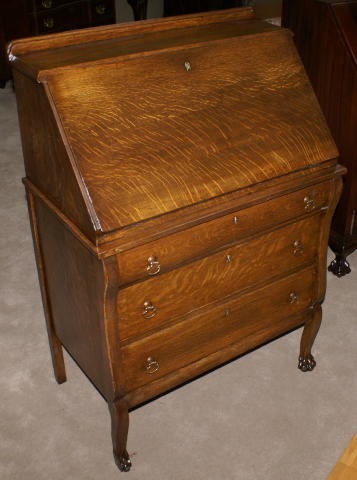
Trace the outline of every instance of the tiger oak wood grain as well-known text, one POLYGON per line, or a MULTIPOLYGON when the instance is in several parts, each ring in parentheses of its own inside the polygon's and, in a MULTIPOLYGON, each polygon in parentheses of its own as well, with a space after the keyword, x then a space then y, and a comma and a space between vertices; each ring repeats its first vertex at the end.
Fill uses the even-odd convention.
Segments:
POLYGON ((155 256, 159 262, 160 268, 159 275, 171 268, 213 251, 235 243, 249 235, 253 235, 285 222, 294 220, 300 216, 309 216, 305 209, 304 198, 313 199, 316 205, 314 211, 310 214, 315 214, 318 210, 328 207, 330 183, 322 183, 276 199, 237 211, 200 225, 154 242, 147 243, 142 247, 128 250, 118 255, 118 261, 121 266, 121 287, 136 280, 149 277, 148 268, 148 258, 155 256), (285 208, 280 208, 283 201, 285 208))
POLYGON ((244 38, 230 41, 225 44, 197 47, 191 51, 162 53, 142 59, 118 60, 116 64, 82 67, 69 75, 59 74, 49 80, 49 85, 67 134, 103 231, 108 231, 150 218, 290 172, 292 168, 289 162, 294 161, 294 170, 326 160, 327 134, 320 112, 312 108, 315 100, 302 72, 294 63, 296 53, 289 34, 284 37, 280 34, 272 41, 262 45, 260 39, 249 41, 244 38), (284 55, 279 55, 279 65, 272 67, 271 58, 284 42, 284 55), (93 74, 107 78, 106 84, 93 84, 93 74), (143 78, 150 93, 141 98, 143 78), (257 107, 265 122, 260 122, 252 113, 257 107), (130 74, 134 77, 125 89, 121 88, 130 74), (86 114, 84 125, 79 104, 84 106, 86 114), (257 51, 259 42, 259 69, 253 53, 257 51), (203 89, 210 99, 209 104, 200 93, 203 89), (185 61, 189 61, 192 67, 188 72, 184 67, 185 61), (278 82, 274 73, 276 67, 281 71, 278 82), (88 140, 86 148, 82 147, 83 134, 88 140), (314 136, 314 144, 305 144, 310 136, 314 136), (104 135, 108 128, 112 133, 111 138, 104 135), (227 55, 233 60, 229 65, 226 61, 227 55), (106 95, 105 106, 100 100, 106 95))
POLYGON ((120 330, 122 340, 183 314, 219 300, 269 277, 273 277, 296 266, 314 258, 317 254, 317 240, 321 223, 320 215, 309 219, 299 222, 275 232, 261 236, 254 240, 228 249, 177 269, 163 275, 151 278, 145 282, 130 286, 119 292, 118 299, 118 314, 120 318, 120 330), (143 318, 143 306, 146 301, 150 301, 156 310, 156 315, 149 319, 143 318), (299 240, 303 247, 296 257, 294 243, 299 240), (231 256, 227 262, 227 255, 231 256))
POLYGON ((126 378, 127 392, 132 391, 153 379, 167 374, 197 360, 238 341, 267 326, 271 322, 275 323, 285 316, 293 315, 311 305, 313 298, 313 287, 316 271, 315 267, 311 267, 307 270, 303 270, 277 283, 243 296, 203 315, 169 328, 148 337, 144 340, 123 347, 123 361, 127 368, 128 374, 126 378), (145 362, 148 357, 154 357, 160 365, 158 371, 151 375, 146 374, 145 362), (291 305, 289 296, 293 292, 297 292, 300 300, 299 304, 291 305), (259 301, 262 297, 266 298, 264 310, 264 319, 259 314, 259 301), (204 346, 200 343, 200 338, 205 338, 204 346), (230 314, 226 316, 226 309, 230 309, 230 314))
POLYGON ((8 59, 14 69, 26 172, 24 183, 28 197, 36 254, 55 373, 59 382, 66 380, 61 346, 65 347, 107 401, 111 420, 114 460, 121 471, 129 471, 132 465, 126 448, 129 425, 129 409, 296 327, 304 325, 298 360, 300 370, 311 370, 316 364, 311 351, 321 319, 321 306, 326 290, 326 250, 332 215, 341 193, 343 168, 337 165, 337 152, 288 31, 256 21, 251 7, 234 10, 136 23, 14 41, 8 47, 8 59), (156 276, 148 275, 148 257, 154 255, 163 263, 156 276), (151 318, 143 318, 143 303, 153 301, 149 310, 151 318))

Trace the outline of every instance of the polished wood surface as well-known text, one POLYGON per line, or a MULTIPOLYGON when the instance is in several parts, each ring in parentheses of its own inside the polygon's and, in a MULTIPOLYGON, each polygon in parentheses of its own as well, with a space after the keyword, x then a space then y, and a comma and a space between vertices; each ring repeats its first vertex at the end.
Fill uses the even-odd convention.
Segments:
POLYGON ((311 215, 325 208, 328 203, 330 184, 321 183, 311 187, 262 203, 236 211, 192 228, 146 244, 118 254, 118 261, 122 267, 121 276, 121 286, 145 278, 156 275, 156 271, 160 269, 161 275, 175 266, 180 265, 222 249, 252 236, 271 229, 286 222, 311 215), (314 202, 315 207, 312 212, 306 212, 304 198, 308 198, 314 202), (151 266, 151 257, 155 257, 157 263, 151 266), (285 209, 280 208, 283 200, 285 209))
POLYGON ((357 116, 357 2, 352 0, 341 1, 323 0, 319 1, 309 0, 283 0, 282 25, 293 31, 296 45, 339 151, 340 161, 347 169, 342 196, 333 219, 329 243, 336 256, 329 268, 335 275, 342 276, 350 272, 350 268, 346 257, 357 248, 357 224, 356 220, 357 196, 357 164, 356 160, 357 148, 356 132, 357 116))
POLYGON ((357 476, 357 432, 350 442, 341 456, 338 462, 326 480, 354 480, 357 476))
POLYGON ((232 10, 100 28, 15 41, 8 47, 9 60, 14 69, 26 174, 24 181, 27 192, 38 268, 55 373, 58 383, 66 380, 62 351, 63 345, 107 401, 111 418, 114 458, 120 470, 127 471, 132 467, 126 447, 129 424, 129 409, 296 327, 304 325, 297 363, 302 372, 312 370, 316 363, 311 351, 322 317, 321 305, 326 291, 326 251, 332 215, 340 195, 344 168, 337 165, 337 152, 288 31, 255 20, 252 8, 232 10))
POLYGON ((236 7, 241 7, 245 3, 241 0, 182 0, 178 1, 172 0, 164 0, 164 16, 171 16, 188 14, 218 10, 224 9, 228 9, 236 7))

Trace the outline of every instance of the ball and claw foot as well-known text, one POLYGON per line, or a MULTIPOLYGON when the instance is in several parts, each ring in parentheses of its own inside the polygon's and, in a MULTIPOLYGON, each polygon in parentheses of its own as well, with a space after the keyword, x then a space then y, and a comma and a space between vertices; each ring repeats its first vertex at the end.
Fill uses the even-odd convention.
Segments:
POLYGON ((331 263, 328 268, 328 271, 332 272, 335 276, 340 277, 350 273, 351 269, 349 264, 344 256, 340 255, 336 255, 336 257, 331 263))
POLYGON ((302 371, 304 372, 308 371, 312 371, 315 367, 316 366, 316 362, 314 359, 314 358, 311 354, 307 356, 301 356, 299 357, 299 361, 298 368, 302 371))
POLYGON ((118 456, 115 452, 114 454, 115 462, 117 466, 121 472, 129 472, 132 465, 128 454, 127 451, 123 451, 125 452, 121 452, 118 456))

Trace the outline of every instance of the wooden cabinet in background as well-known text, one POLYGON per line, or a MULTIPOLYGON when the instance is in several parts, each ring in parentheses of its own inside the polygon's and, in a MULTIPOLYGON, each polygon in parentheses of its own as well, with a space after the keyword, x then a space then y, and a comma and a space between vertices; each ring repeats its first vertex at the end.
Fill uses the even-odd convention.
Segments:
POLYGON ((66 348, 107 401, 111 415, 114 456, 119 469, 126 471, 132 466, 126 448, 130 409, 298 326, 304 326, 298 364, 301 371, 312 370, 316 363, 310 351, 321 321, 321 303, 325 296, 327 243, 332 215, 340 195, 344 168, 337 165, 337 151, 301 63, 289 31, 255 20, 251 7, 234 10, 142 22, 15 41, 10 48, 10 61, 13 67, 26 172, 25 184, 55 374, 59 384, 66 380, 62 346, 66 348))
POLYGON ((228 9, 245 5, 244 0, 182 0, 178 1, 174 0, 164 0, 164 16, 172 16, 195 13, 211 11, 224 9, 228 9))
POLYGON ((11 77, 11 68, 6 64, 5 46, 7 42, 19 38, 48 34, 68 30, 78 29, 109 24, 115 23, 116 19, 115 12, 115 0, 11 0, 1 0, 0 13, 0 87, 4 88, 5 84, 11 77))
POLYGON ((339 277, 351 272, 346 257, 357 248, 357 118, 357 0, 283 0, 282 25, 293 31, 297 48, 339 151, 339 162, 347 168, 341 199, 333 217, 329 243, 336 256, 328 269, 339 277))

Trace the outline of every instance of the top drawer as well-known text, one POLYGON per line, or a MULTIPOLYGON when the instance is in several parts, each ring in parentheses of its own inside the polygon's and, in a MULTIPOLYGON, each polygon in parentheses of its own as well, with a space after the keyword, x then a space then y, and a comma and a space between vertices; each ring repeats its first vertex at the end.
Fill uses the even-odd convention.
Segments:
POLYGON ((30 2, 30 6, 31 5, 29 9, 30 12, 37 12, 37 13, 49 11, 49 10, 68 5, 78 3, 78 0, 77 1, 73 0, 33 0, 30 2))
POLYGON ((330 183, 326 182, 291 193, 274 199, 236 212, 182 231, 164 238, 118 254, 121 286, 139 279, 148 278, 168 270, 174 266, 190 261, 200 256, 234 243, 242 239, 309 213, 319 211, 323 207, 328 206, 330 189, 330 183))

